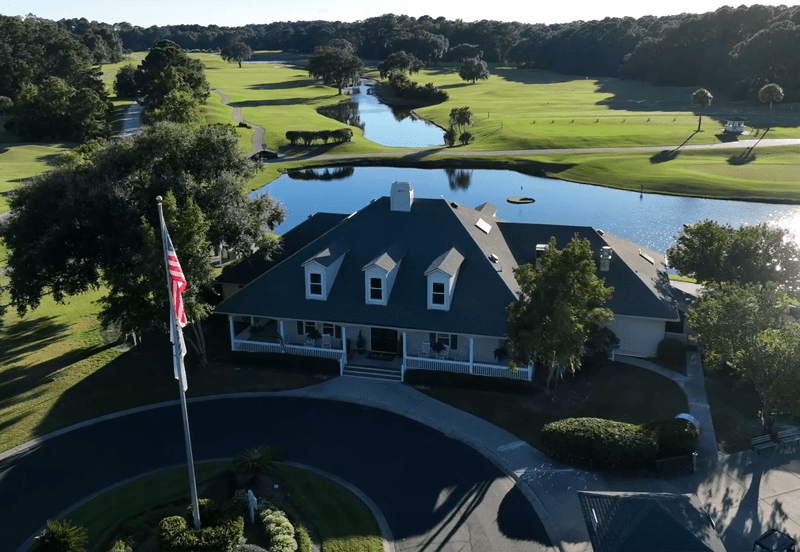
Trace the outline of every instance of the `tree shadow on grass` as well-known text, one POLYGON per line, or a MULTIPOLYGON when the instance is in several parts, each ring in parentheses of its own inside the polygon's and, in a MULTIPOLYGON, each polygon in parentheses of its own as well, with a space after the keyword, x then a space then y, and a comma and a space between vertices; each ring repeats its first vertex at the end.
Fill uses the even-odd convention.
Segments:
POLYGON ((299 88, 303 88, 315 85, 317 81, 310 79, 303 79, 301 80, 291 80, 273 83, 262 83, 249 86, 248 89, 253 90, 281 90, 299 88))
POLYGON ((555 84, 569 82, 579 80, 584 80, 584 77, 578 76, 564 75, 552 72, 526 68, 496 68, 490 70, 493 76, 500 77, 508 81, 517 82, 524 84, 555 84))
POLYGON ((750 163, 756 159, 756 155, 752 154, 750 148, 744 153, 740 155, 736 155, 732 156, 727 159, 727 163, 731 165, 738 166, 745 165, 750 163))
MULTIPOLYGON (((6 325, 0 332, 0 365, 7 365, 12 364, 31 352, 38 350, 58 340, 65 335, 68 328, 66 324, 56 322, 56 317, 42 317, 27 319, 6 325)), ((0 375, 0 386, 6 378, 4 371, 0 375)))
POLYGON ((460 88, 468 86, 472 84, 473 83, 468 83, 464 82, 464 83, 451 84, 439 86, 438 88, 441 89, 449 89, 460 88))
POLYGON ((650 164, 657 164, 675 160, 678 156, 680 152, 676 150, 663 150, 650 157, 650 164))

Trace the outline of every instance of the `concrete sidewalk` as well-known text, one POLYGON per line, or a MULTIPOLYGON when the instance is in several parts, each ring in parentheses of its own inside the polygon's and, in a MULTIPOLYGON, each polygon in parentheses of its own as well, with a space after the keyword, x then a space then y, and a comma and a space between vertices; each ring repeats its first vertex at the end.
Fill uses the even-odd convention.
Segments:
POLYGON ((643 361, 623 359, 658 372, 680 384, 687 394, 691 414, 700 421, 702 427, 697 470, 684 476, 662 479, 647 475, 636 476, 587 472, 559 464, 508 432, 484 420, 433 399, 409 386, 361 378, 342 377, 311 387, 283 393, 287 395, 346 401, 383 409, 417 420, 467 444, 478 450, 519 483, 525 495, 533 505, 551 539, 561 550, 571 552, 592 551, 577 495, 578 490, 683 493, 696 493, 710 514, 729 552, 751 551, 754 540, 769 528, 782 528, 796 538, 800 537, 800 461, 795 451, 759 454, 744 452, 719 459, 705 391, 699 357, 690 353, 688 375, 684 376, 643 361))

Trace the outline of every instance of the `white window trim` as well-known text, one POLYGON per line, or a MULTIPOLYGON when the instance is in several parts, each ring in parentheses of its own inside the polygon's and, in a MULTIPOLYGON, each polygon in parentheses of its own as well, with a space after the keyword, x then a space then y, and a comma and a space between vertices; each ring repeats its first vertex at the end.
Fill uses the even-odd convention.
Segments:
POLYGON ((386 279, 385 275, 376 276, 367 274, 365 284, 366 302, 367 304, 382 305, 387 305, 387 300, 386 279), (377 288, 372 288, 372 280, 380 280, 381 299, 372 299, 372 290, 377 288))
POLYGON ((325 299, 325 289, 324 274, 323 272, 308 270, 306 279, 307 289, 307 297, 321 299, 325 299), (312 285, 320 285, 320 293, 312 293, 312 285), (311 283, 312 275, 316 275, 319 276, 319 283, 311 283))
POLYGON ((429 279, 427 292, 428 294, 428 308, 436 310, 449 310, 450 297, 449 296, 449 282, 447 281, 442 282, 435 279, 429 279), (444 288, 444 303, 434 303, 433 299, 434 295, 434 284, 442 284, 444 288))

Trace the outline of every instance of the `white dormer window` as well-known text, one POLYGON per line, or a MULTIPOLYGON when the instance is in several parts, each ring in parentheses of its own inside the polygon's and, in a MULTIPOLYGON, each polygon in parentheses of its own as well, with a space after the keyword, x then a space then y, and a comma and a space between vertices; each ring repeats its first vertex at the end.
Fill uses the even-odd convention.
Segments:
POLYGON ((464 258, 455 248, 451 248, 434 260, 425 272, 427 280, 427 303, 428 309, 446 311, 450 309, 459 269, 464 258))
POLYGON ((369 297, 371 301, 378 302, 383 302, 383 283, 382 278, 377 277, 373 277, 369 279, 369 297))
POLYGON ((314 297, 323 297, 322 273, 310 272, 308 274, 308 295, 314 297))
POLYGON ((445 284, 441 282, 432 282, 431 295, 431 304, 434 305, 444 307, 445 303, 445 284))

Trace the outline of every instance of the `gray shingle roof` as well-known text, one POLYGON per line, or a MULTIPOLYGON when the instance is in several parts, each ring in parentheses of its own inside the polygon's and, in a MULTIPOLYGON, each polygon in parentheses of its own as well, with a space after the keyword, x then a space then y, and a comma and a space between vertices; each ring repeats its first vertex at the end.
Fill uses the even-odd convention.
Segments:
POLYGON ((588 239, 598 265, 602 246, 611 246, 613 253, 609 271, 597 273, 608 285, 615 288, 614 294, 606 304, 615 314, 669 320, 677 320, 679 316, 676 305, 671 293, 663 255, 643 248, 637 244, 607 233, 601 233, 591 227, 499 222, 499 226, 518 264, 533 263, 536 258, 536 244, 547 243, 551 236, 555 237, 559 248, 565 247, 575 235, 588 239), (654 265, 639 254, 640 250, 655 261, 654 265))
POLYGON ((378 266, 388 273, 402 260, 405 255, 406 251, 405 247, 401 243, 397 242, 388 248, 376 258, 361 269, 364 270, 372 266, 378 266))
POLYGON ((450 248, 450 249, 435 259, 430 265, 424 273, 426 276, 435 271, 439 270, 450 276, 454 276, 457 272, 465 257, 455 248, 450 248))
POLYGON ((349 251, 349 247, 346 241, 342 239, 338 239, 330 244, 301 264, 303 266, 315 262, 325 267, 329 266, 339 259, 343 255, 349 251))
POLYGON ((249 283, 275 266, 280 262, 292 255, 302 247, 315 240, 345 219, 348 215, 329 213, 318 213, 311 216, 294 228, 282 235, 280 249, 269 258, 258 251, 232 266, 226 267, 216 281, 220 283, 244 285, 249 283))
POLYGON ((700 501, 693 495, 653 493, 597 492, 578 491, 578 497, 594 552, 726 552, 724 547, 700 501))
POLYGON ((512 271, 520 264, 534 261, 536 243, 546 243, 554 235, 562 248, 576 233, 589 239, 598 259, 601 246, 609 245, 616 252, 609 271, 600 273, 616 290, 608 305, 617 314, 673 320, 679 318, 674 302, 661 286, 659 269, 663 269, 663 257, 654 252, 646 252, 656 260, 655 266, 639 255, 637 245, 608 234, 600 235, 593 228, 504 222, 486 214, 489 206, 480 211, 439 199, 415 199, 410 212, 391 211, 388 196, 374 201, 289 257, 217 307, 218 313, 368 325, 380 327, 502 337, 506 335, 508 305, 516 299, 519 288, 512 271), (306 300, 303 263, 320 252, 343 243, 350 246, 326 301, 306 300), (403 260, 386 306, 366 304, 363 268, 373 263, 398 262, 396 244, 402 244, 403 260), (428 309, 426 270, 437 264, 451 270, 458 263, 458 277, 449 311, 428 309), (480 217, 493 227, 488 234, 474 226, 480 217))

